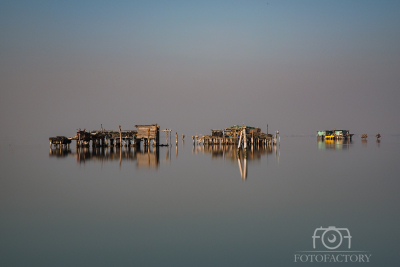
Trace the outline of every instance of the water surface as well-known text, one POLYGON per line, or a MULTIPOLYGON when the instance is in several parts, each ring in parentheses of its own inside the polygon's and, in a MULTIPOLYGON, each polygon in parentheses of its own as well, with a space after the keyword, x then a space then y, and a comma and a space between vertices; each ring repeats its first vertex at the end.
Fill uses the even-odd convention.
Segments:
POLYGON ((400 138, 384 136, 379 143, 373 139, 363 142, 355 136, 353 142, 318 142, 315 137, 281 137, 281 146, 265 149, 249 149, 247 156, 232 147, 193 147, 191 142, 150 150, 102 149, 77 150, 73 145, 70 150, 50 149, 46 146, 0 146, 2 176, 0 180, 0 266, 290 266, 305 265, 294 261, 294 254, 300 251, 314 251, 312 238, 315 228, 333 226, 347 228, 352 234, 351 251, 368 251, 372 256, 368 266, 394 266, 400 260, 399 165, 400 138))

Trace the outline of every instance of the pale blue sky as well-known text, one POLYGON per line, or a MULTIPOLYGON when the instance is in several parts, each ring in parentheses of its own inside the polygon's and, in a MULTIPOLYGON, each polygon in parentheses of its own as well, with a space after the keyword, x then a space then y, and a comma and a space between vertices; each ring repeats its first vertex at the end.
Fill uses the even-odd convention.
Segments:
POLYGON ((11 134, 10 129, 21 131, 29 128, 41 142, 50 136, 59 135, 73 136, 76 128, 99 129, 101 122, 106 129, 131 128, 136 124, 156 123, 187 135, 208 134, 211 128, 220 128, 238 124, 257 126, 265 130, 268 122, 270 131, 280 130, 283 135, 300 134, 314 134, 319 129, 344 128, 354 133, 383 134, 400 133, 400 1, 359 1, 197 1, 76 1, 0 1, 0 83, 1 93, 0 108, 1 136, 12 143, 25 136, 21 133, 11 134))

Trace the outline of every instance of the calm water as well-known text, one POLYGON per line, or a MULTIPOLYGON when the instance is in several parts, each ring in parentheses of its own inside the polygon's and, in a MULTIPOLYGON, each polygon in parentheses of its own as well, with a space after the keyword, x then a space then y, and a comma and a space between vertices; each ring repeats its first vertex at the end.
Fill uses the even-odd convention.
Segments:
MULTIPOLYGON (((372 138, 363 143, 357 136, 352 143, 318 142, 315 137, 282 137, 280 148, 249 151, 246 159, 242 154, 238 159, 235 148, 228 149, 193 147, 190 140, 169 148, 165 147, 149 152, 118 150, 89 150, 77 152, 73 145, 69 151, 50 150, 44 141, 42 146, 32 147, 1 146, 0 215, 0 266, 295 266, 308 264, 295 261, 295 254, 314 254, 306 251, 328 251, 318 238, 314 250, 312 236, 317 228, 332 226, 348 229, 352 237, 350 250, 346 237, 338 249, 329 251, 329 254, 347 253, 372 255, 369 263, 349 263, 345 265, 397 266, 400 260, 400 182, 399 178, 400 138, 384 136, 379 144, 372 138)), ((318 266, 325 266, 330 264, 313 262, 318 266)), ((341 264, 331 263, 335 267, 341 264)))

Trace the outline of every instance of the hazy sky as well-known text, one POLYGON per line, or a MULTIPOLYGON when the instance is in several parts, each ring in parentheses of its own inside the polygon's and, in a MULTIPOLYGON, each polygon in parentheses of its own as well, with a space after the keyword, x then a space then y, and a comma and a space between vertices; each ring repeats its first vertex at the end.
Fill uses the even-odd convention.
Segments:
POLYGON ((211 129, 228 127, 236 123, 260 127, 265 131, 268 122, 270 132, 279 129, 282 135, 301 134, 315 134, 317 130, 337 128, 348 129, 353 133, 384 134, 400 133, 400 1, 339 1, 233 1, 11 1, 0 0, 0 135, 5 142, 29 141, 28 132, 40 143, 55 135, 73 136, 77 128, 100 129, 101 123, 105 129, 133 129, 135 124, 157 124, 186 135, 209 134, 211 129))

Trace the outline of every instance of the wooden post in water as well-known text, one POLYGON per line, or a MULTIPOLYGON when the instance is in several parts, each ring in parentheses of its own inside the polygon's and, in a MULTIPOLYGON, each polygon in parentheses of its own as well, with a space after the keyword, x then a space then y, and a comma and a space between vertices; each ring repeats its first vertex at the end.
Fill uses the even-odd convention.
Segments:
POLYGON ((150 143, 149 145, 150 139, 150 128, 148 128, 147 131, 147 142, 146 142, 149 150, 149 147, 150 143))
POLYGON ((119 124, 120 141, 120 147, 122 147, 122 136, 121 127, 119 124))
POLYGON ((170 129, 164 129, 166 130, 161 130, 164 131, 166 134, 166 145, 169 146, 169 138, 170 140, 169 135, 171 131, 170 129))
POLYGON ((157 124, 155 124, 155 136, 153 140, 153 146, 156 147, 157 147, 159 140, 158 141, 159 137, 159 132, 157 124))
POLYGON ((246 153, 247 147, 247 138, 246 129, 243 129, 244 141, 244 150, 246 153))
POLYGON ((241 132, 239 137, 238 146, 238 153, 241 146, 242 136, 242 132, 241 132))
POLYGON ((80 129, 79 131, 77 145, 78 148, 80 145, 80 129))
POLYGON ((226 130, 222 129, 222 144, 225 145, 225 131, 226 130))

